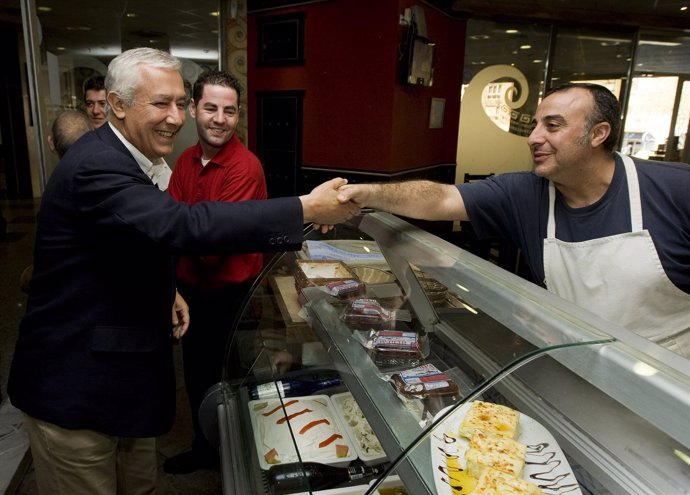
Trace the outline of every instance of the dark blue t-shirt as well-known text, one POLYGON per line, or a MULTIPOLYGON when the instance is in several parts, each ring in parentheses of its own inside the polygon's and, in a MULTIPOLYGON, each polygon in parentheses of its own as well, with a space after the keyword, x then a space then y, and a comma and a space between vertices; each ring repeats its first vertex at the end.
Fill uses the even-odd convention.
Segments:
MULTIPOLYGON (((546 237, 548 210, 548 181, 530 172, 504 174, 473 183, 458 185, 474 230, 479 237, 499 237, 508 239, 521 249, 535 281, 544 286, 543 241, 546 237)), ((642 206, 643 228, 649 231, 664 269, 670 280, 684 292, 690 293, 690 166, 685 164, 640 160, 634 159, 638 175, 642 206)), ((628 189, 624 165, 620 156, 616 155, 614 176, 606 194, 594 204, 581 208, 570 208, 557 191, 555 213, 557 238, 566 242, 577 242, 629 232, 631 227, 628 189)))

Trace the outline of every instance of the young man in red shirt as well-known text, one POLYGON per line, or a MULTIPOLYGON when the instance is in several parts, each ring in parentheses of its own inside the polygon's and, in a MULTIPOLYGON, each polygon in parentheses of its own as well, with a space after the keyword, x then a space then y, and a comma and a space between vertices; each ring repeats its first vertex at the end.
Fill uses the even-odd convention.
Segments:
MULTIPOLYGON (((205 392, 214 384, 220 381, 225 348, 236 314, 254 279, 262 269, 263 257, 261 253, 212 256, 180 256, 177 267, 178 289, 189 305, 191 317, 190 331, 182 341, 185 382, 194 421, 195 438, 191 450, 167 459, 164 465, 165 472, 180 474, 218 465, 218 453, 205 440, 199 424, 198 411, 205 392)), ((192 204, 204 201, 226 201, 261 200, 267 198, 267 189, 262 166, 258 158, 241 143, 235 132, 240 116, 240 101, 241 87, 238 81, 226 72, 214 71, 202 74, 194 85, 189 111, 196 124, 200 142, 184 151, 177 161, 169 186, 169 193, 177 200, 192 204)))

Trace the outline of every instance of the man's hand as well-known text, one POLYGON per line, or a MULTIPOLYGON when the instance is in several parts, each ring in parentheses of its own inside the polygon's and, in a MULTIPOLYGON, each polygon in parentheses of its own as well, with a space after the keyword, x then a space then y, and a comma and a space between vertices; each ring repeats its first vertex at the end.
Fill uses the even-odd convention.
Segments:
POLYGON ((189 308, 186 302, 176 290, 175 301, 172 308, 172 324, 173 328, 172 333, 173 337, 179 340, 187 331, 190 321, 189 308))
POLYGON ((335 224, 340 223, 358 214, 360 210, 359 206, 352 202, 342 202, 338 200, 338 189, 343 185, 347 184, 347 180, 340 178, 335 178, 320 185, 313 189, 308 195, 298 197, 302 203, 304 219, 305 223, 312 222, 315 229, 320 229, 325 233, 335 224))
POLYGON ((353 202, 359 207, 370 206, 370 198, 374 190, 375 186, 371 184, 345 184, 339 188, 337 199, 342 203, 353 202))

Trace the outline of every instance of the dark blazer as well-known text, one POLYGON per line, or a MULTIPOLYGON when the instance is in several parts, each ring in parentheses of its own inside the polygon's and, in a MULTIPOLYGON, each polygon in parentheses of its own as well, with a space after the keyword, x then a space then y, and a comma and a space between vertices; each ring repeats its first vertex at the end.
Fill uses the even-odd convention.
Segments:
POLYGON ((70 429, 90 429, 117 436, 148 437, 164 434, 171 428, 175 412, 175 389, 171 342, 171 316, 175 290, 174 253, 211 254, 297 249, 301 247, 303 223, 301 204, 296 197, 236 203, 206 202, 192 206, 176 201, 154 186, 108 124, 78 139, 60 162, 47 185, 40 207, 33 276, 26 314, 21 324, 9 380, 9 394, 14 405, 33 417, 70 429))

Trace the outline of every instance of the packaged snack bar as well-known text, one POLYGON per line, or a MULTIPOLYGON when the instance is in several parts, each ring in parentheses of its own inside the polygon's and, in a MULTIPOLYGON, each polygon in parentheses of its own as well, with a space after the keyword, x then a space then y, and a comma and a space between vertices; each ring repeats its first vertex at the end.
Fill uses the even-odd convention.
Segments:
POLYGON ((455 382, 446 374, 442 372, 432 364, 426 364, 415 368, 391 375, 390 381, 399 393, 404 396, 421 399, 431 397, 435 397, 449 395, 457 395, 459 392, 459 388, 455 382))

